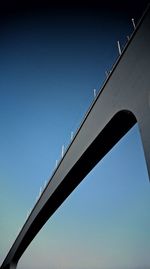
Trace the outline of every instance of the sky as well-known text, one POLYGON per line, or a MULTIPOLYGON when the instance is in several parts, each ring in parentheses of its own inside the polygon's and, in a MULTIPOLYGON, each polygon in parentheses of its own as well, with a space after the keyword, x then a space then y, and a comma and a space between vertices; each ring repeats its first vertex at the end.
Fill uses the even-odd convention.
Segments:
MULTIPOLYGON (((1 264, 25 221, 28 213, 34 205, 40 190, 49 179, 55 168, 56 160, 60 161, 62 144, 66 147, 70 144, 71 132, 75 133, 94 98, 94 88, 98 92, 106 78, 105 72, 110 70, 118 56, 117 42, 119 39, 122 49, 127 41, 127 35, 131 35, 133 31, 132 18, 137 22, 146 6, 146 1, 139 2, 136 6, 128 1, 118 5, 108 1, 104 4, 89 1, 85 4, 78 2, 72 6, 65 3, 59 5, 30 1, 22 1, 22 6, 16 1, 3 3, 0 10, 0 144, 0 264, 1 264)), ((138 125, 136 124, 86 177, 49 220, 25 252, 18 264, 18 269, 33 268, 54 269, 150 269, 150 258, 149 254, 150 244, 150 187, 138 125)))

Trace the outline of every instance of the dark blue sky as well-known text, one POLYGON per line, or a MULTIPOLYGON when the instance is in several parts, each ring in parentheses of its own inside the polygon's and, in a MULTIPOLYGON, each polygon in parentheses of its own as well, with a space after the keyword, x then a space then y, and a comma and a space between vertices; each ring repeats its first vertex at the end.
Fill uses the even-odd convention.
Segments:
MULTIPOLYGON (((1 191, 0 202, 1 223, 0 230, 0 263, 1 263, 25 220, 28 211, 33 207, 41 186, 49 179, 55 167, 56 160, 60 160, 62 144, 66 148, 70 141, 71 132, 75 132, 93 99, 93 89, 99 90, 106 77, 105 71, 110 70, 118 56, 117 41, 118 39, 123 47, 127 40, 127 36, 133 32, 132 17, 137 21, 143 10, 146 2, 130 3, 126 1, 119 3, 107 2, 103 3, 86 1, 86 5, 78 1, 73 5, 64 2, 51 5, 47 2, 32 1, 12 2, 1 3, 0 20, 0 123, 1 127, 0 138, 0 187, 1 191)), ((79 268, 128 269, 146 269, 150 263, 148 250, 150 246, 150 239, 147 234, 150 221, 150 198, 148 178, 138 129, 136 125, 88 176, 62 206, 47 224, 28 249, 19 264, 19 269, 30 268, 79 268)))

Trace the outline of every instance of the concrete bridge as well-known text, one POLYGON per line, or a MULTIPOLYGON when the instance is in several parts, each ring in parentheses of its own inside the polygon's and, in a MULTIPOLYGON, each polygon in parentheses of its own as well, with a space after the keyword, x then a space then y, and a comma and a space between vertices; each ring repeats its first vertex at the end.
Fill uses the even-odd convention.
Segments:
POLYGON ((148 171, 150 176, 150 8, 148 8, 142 18, 132 36, 112 70, 110 75, 86 115, 81 125, 59 164, 53 175, 29 216, 18 236, 1 266, 1 269, 12 269, 16 268, 18 262, 24 252, 34 238, 46 222, 63 202, 71 193, 90 171, 127 132, 136 122, 138 123, 143 144, 148 171))

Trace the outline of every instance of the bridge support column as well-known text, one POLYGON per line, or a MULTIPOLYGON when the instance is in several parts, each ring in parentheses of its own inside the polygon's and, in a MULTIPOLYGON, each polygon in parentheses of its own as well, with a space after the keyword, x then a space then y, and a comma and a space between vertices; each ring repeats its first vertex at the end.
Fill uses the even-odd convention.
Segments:
POLYGON ((147 163, 147 168, 149 176, 149 180, 150 178, 150 106, 146 106, 148 105, 145 106, 144 105, 141 113, 140 118, 138 122, 140 131, 141 137, 142 142, 145 155, 146 165, 147 163))

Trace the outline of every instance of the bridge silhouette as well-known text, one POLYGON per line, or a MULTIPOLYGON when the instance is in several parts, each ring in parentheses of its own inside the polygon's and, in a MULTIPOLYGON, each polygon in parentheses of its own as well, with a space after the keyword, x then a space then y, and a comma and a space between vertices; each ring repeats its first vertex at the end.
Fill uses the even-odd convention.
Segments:
POLYGON ((19 260, 31 242, 46 222, 63 202, 71 193, 91 170, 109 151, 130 129, 136 123, 138 123, 142 141, 149 175, 150 175, 150 85, 150 7, 148 7, 127 44, 121 54, 104 84, 84 118, 78 130, 72 140, 63 157, 59 163, 51 178, 28 217, 19 234, 3 262, 0 269, 12 269, 16 268, 19 260))

